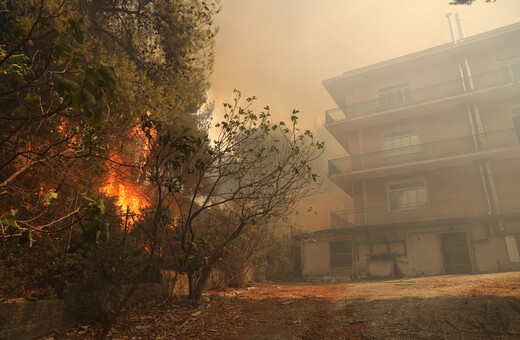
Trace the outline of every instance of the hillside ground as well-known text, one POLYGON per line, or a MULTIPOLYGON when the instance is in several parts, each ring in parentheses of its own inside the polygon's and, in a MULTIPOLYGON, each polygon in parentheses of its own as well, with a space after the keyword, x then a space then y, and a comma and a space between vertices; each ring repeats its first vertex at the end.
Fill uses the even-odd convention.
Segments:
MULTIPOLYGON (((185 299, 162 301, 152 301, 130 307, 124 312, 119 323, 111 332, 111 339, 443 339, 520 339, 520 272, 496 274, 430 277, 387 281, 326 285, 294 284, 253 284, 246 288, 206 293, 200 304, 196 305, 185 299)), ((94 333, 100 328, 98 323, 88 323, 73 329, 57 331, 42 339, 85 339, 94 338, 94 333)))

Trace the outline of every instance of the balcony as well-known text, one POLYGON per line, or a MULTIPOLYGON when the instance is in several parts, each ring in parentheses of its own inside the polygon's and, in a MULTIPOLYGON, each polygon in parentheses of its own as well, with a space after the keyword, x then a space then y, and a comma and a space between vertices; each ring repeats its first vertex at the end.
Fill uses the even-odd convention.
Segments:
POLYGON ((473 135, 457 138, 399 148, 358 155, 349 157, 330 160, 328 163, 329 167, 329 175, 343 174, 352 172, 389 166, 453 156, 510 147, 520 145, 517 136, 515 129, 506 129, 508 130, 495 131, 477 135, 473 135))
POLYGON ((497 214, 503 214, 520 213, 520 192, 500 194, 493 198, 491 202, 484 197, 476 197, 472 198, 435 201, 417 204, 410 204, 405 206, 401 206, 399 210, 391 211, 388 206, 346 211, 337 211, 331 213, 331 227, 334 228, 403 223, 408 222, 447 220, 457 219, 470 217, 489 216, 497 214), (494 208, 494 212, 489 210, 490 203, 494 208))
POLYGON ((376 113, 388 111, 398 108, 408 107, 420 104, 462 95, 471 92, 477 92, 520 81, 520 75, 517 69, 507 67, 501 69, 474 75, 468 78, 461 78, 416 89, 410 89, 405 92, 399 92, 394 94, 389 98, 388 95, 362 102, 351 104, 341 108, 330 109, 325 112, 325 123, 329 124, 350 119, 366 116, 376 113))

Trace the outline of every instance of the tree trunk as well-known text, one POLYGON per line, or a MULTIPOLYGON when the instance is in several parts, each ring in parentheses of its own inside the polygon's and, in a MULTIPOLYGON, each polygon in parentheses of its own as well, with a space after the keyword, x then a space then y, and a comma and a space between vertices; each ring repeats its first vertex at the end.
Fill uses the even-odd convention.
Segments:
POLYGON ((210 265, 211 266, 206 266, 199 270, 197 279, 189 279, 189 289, 190 293, 189 298, 198 301, 200 300, 202 293, 208 281, 211 272, 214 266, 210 265))
POLYGON ((107 339, 109 333, 112 328, 117 321, 121 313, 121 312, 135 292, 137 290, 144 280, 147 272, 152 266, 153 259, 154 255, 154 249, 152 249, 152 252, 144 268, 133 281, 130 288, 120 302, 116 307, 113 313, 107 319, 103 324, 103 327, 100 333, 97 337, 99 340, 103 340, 107 339))

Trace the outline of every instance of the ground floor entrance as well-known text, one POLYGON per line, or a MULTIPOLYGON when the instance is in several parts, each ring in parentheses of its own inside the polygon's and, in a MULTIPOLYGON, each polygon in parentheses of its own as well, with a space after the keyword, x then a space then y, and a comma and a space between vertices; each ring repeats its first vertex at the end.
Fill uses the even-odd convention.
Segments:
POLYGON ((441 242, 443 261, 445 272, 445 274, 471 274, 473 271, 467 236, 466 232, 450 232, 446 233, 441 233, 441 242))

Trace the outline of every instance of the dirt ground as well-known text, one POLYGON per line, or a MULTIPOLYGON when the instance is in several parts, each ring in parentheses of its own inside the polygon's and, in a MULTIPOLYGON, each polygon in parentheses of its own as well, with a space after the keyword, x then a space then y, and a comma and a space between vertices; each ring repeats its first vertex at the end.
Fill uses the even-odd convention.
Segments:
MULTIPOLYGON (((110 335, 112 339, 333 339, 520 339, 520 272, 496 274, 459 276, 446 276, 379 282, 370 282, 330 285, 296 285, 256 284, 244 289, 230 289, 224 292, 210 292, 205 295, 200 305, 194 305, 187 300, 159 301, 136 305, 127 309, 110 335)), ((76 328, 52 333, 42 339, 90 339, 99 327, 97 323, 89 323, 76 328)))

